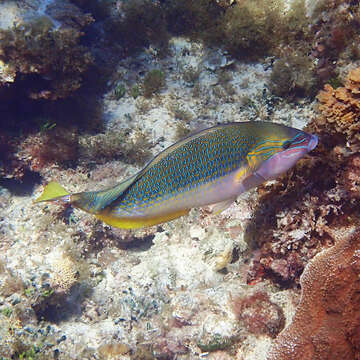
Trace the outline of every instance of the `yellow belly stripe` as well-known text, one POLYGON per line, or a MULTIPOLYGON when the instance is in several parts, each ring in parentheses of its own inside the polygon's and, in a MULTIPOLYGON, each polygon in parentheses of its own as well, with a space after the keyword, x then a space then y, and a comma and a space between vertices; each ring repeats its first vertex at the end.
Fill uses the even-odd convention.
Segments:
POLYGON ((187 215, 190 210, 185 209, 179 211, 165 214, 155 217, 137 218, 133 217, 121 218, 117 218, 106 213, 102 214, 97 214, 96 217, 107 224, 118 228, 127 229, 134 229, 158 224, 173 220, 177 218, 182 216, 187 215))

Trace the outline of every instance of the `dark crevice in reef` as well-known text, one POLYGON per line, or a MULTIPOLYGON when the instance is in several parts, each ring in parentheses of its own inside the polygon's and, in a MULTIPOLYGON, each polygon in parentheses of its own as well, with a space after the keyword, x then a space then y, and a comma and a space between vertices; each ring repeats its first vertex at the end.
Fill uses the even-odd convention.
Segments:
POLYGON ((30 87, 40 93, 48 88, 49 81, 38 75, 21 75, 17 78, 16 82, 0 90, 0 128, 13 136, 17 136, 31 132, 36 132, 42 129, 46 121, 50 121, 58 126, 62 125, 66 127, 70 125, 89 131, 98 130, 102 128, 100 117, 102 106, 98 96, 99 92, 104 92, 104 82, 99 80, 97 76, 98 72, 94 69, 94 75, 89 76, 84 83, 84 88, 80 89, 72 96, 65 99, 61 99, 54 101, 50 101, 46 99, 31 99, 27 91, 30 87))
POLYGON ((28 196, 32 194, 33 190, 36 185, 40 184, 42 179, 39 173, 27 170, 24 175, 21 181, 14 178, 6 179, 8 178, 0 178, 0 186, 5 188, 9 190, 13 195, 20 196, 28 196))
POLYGON ((90 288, 83 289, 85 288, 79 283, 70 288, 69 292, 54 292, 51 296, 45 297, 41 297, 38 302, 34 303, 32 306, 38 320, 39 321, 47 321, 51 323, 59 323, 67 320, 75 316, 81 316, 81 303, 85 300, 85 295, 89 295, 90 288))
POLYGON ((153 246, 153 240, 155 236, 156 235, 149 235, 142 237, 138 237, 134 236, 132 241, 127 243, 120 243, 119 242, 118 247, 124 250, 130 250, 134 252, 140 252, 145 251, 149 249, 153 246))

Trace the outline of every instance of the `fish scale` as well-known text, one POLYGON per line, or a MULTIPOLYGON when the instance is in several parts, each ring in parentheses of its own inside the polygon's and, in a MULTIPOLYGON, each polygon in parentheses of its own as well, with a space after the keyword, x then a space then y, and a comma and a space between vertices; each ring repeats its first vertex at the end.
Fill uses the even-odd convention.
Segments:
POLYGON ((207 138, 196 138, 167 156, 155 165, 131 186, 121 200, 121 208, 130 208, 136 198, 146 208, 148 205, 153 206, 153 200, 158 202, 173 197, 175 197, 188 188, 193 188, 203 184, 210 179, 214 181, 237 168, 244 159, 242 155, 248 153, 250 146, 256 141, 255 137, 245 142, 240 140, 236 127, 228 129, 224 132, 220 130, 209 134, 207 138), (138 191, 139 187, 145 191, 138 191), (222 156, 225 152, 226 156, 222 156))

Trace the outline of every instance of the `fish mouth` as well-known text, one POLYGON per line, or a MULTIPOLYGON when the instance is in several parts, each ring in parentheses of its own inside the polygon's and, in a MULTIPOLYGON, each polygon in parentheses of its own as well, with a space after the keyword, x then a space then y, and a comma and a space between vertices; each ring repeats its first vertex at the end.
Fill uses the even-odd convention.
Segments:
POLYGON ((318 144, 318 136, 314 135, 311 135, 311 137, 309 141, 307 146, 308 150, 308 151, 312 151, 318 144))

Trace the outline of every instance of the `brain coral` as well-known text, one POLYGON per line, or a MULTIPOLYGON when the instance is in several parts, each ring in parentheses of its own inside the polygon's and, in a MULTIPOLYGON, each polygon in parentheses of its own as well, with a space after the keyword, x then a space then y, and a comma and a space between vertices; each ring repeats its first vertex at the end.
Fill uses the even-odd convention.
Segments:
POLYGON ((338 359, 355 360, 360 359, 360 346, 358 341, 360 330, 360 295, 359 291, 360 285, 360 232, 353 227, 348 229, 342 228, 332 235, 336 238, 336 244, 329 249, 323 251, 310 261, 301 277, 302 296, 292 323, 278 336, 269 354, 268 360, 334 360, 338 359))

